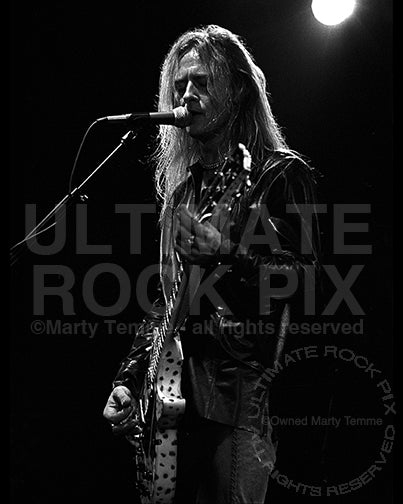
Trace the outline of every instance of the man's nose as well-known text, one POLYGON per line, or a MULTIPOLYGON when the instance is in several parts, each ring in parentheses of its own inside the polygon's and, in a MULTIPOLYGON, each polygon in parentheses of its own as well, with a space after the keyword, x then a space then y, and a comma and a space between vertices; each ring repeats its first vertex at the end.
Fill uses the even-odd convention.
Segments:
POLYGON ((190 80, 187 84, 185 92, 183 96, 183 101, 186 103, 193 101, 198 100, 197 90, 193 83, 190 80))

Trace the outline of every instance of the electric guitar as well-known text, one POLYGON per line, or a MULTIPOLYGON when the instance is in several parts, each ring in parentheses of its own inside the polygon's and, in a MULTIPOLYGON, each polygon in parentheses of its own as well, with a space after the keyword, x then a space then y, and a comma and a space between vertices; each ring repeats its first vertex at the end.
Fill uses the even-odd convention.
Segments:
MULTIPOLYGON (((198 285, 197 280, 189 282, 189 275, 179 260, 179 268, 166 304, 166 308, 161 322, 155 329, 148 370, 139 399, 139 407, 135 415, 137 427, 136 433, 126 437, 135 448, 136 476, 136 486, 142 504, 172 504, 175 493, 177 466, 177 424, 185 409, 185 401, 181 393, 181 373, 183 358, 179 332, 186 319, 188 310, 198 285)), ((214 177, 198 205, 195 217, 199 222, 208 221, 214 225, 220 218, 220 213, 225 209, 230 211, 233 204, 242 194, 243 188, 250 185, 249 177, 251 164, 250 154, 244 145, 240 144, 234 154, 226 159, 223 166, 214 172, 214 177)))

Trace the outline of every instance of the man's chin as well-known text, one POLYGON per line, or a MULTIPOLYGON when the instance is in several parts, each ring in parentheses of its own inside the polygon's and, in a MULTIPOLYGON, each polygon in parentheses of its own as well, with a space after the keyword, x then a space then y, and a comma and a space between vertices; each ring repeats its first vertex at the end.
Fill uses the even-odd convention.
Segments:
POLYGON ((202 136, 203 136, 204 133, 203 128, 201 128, 193 124, 190 124, 192 125, 186 127, 186 132, 193 138, 197 139, 202 136))
POLYGON ((186 131, 189 135, 190 137, 203 143, 205 143, 212 140, 218 136, 218 132, 214 130, 207 130, 203 128, 194 127, 191 125, 187 127, 186 126, 186 131))

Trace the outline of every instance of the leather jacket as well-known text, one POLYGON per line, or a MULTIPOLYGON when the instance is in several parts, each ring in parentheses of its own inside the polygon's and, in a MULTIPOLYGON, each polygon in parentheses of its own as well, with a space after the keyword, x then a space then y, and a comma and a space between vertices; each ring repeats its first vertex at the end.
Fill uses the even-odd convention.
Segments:
MULTIPOLYGON (((252 167, 250 185, 231 209, 228 231, 216 261, 207 267, 202 278, 213 278, 212 295, 200 298, 200 309, 188 316, 180 332, 184 358, 181 381, 182 392, 186 402, 186 414, 188 418, 201 417, 265 435, 270 428, 269 415, 269 374, 280 361, 293 305, 300 302, 305 277, 317 268, 316 240, 315 217, 306 219, 295 205, 315 203, 315 182, 312 169, 297 157, 289 153, 273 152, 265 164, 252 167), (269 277, 272 296, 265 295, 264 286, 269 277), (307 253, 301 254, 301 242, 312 244, 307 253), (287 292, 283 289, 285 278, 294 286, 287 292)), ((138 330, 130 351, 121 364, 112 386, 125 384, 135 396, 139 394, 148 365, 149 351, 155 325, 159 323, 165 308, 165 297, 170 288, 176 264, 173 249, 173 215, 179 202, 196 202, 202 178, 201 166, 197 163, 189 168, 189 177, 175 192, 162 224, 161 243, 161 273, 160 294, 138 330)))

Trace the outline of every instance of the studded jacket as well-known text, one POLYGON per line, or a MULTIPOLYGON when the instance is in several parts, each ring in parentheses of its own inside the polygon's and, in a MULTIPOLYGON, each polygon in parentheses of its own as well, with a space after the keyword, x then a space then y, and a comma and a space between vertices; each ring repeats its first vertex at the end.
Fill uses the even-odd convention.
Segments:
MULTIPOLYGON (((315 195, 315 182, 312 169, 297 157, 289 153, 274 152, 263 166, 252 166, 251 184, 232 207, 226 235, 215 261, 204 270, 204 292, 197 309, 188 316, 180 332, 184 356, 181 384, 186 403, 186 418, 201 417, 262 434, 267 433, 269 422, 269 385, 278 370, 287 330, 294 307, 302 302, 305 285, 314 285, 316 271, 318 267, 316 218, 314 213, 315 195)), ((175 265, 172 229, 175 209, 180 202, 197 203, 202 179, 202 167, 197 163, 190 167, 188 179, 175 192, 162 224, 161 243, 161 271, 160 294, 139 328, 128 355, 121 364, 112 386, 125 384, 135 396, 139 394, 148 366, 150 349, 154 328, 160 321, 165 309, 165 296, 169 291, 175 265)))

